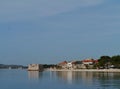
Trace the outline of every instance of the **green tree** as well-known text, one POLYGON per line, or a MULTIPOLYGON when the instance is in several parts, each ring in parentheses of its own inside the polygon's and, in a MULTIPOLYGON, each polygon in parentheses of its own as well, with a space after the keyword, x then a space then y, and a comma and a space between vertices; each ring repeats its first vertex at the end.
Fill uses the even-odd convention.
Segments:
POLYGON ((120 55, 115 55, 117 56, 113 56, 111 59, 111 61, 112 65, 113 65, 118 68, 120 68, 120 55))
POLYGON ((104 68, 108 68, 108 64, 110 63, 111 59, 111 57, 109 56, 101 56, 99 60, 98 59, 99 65, 98 63, 99 66, 104 68))

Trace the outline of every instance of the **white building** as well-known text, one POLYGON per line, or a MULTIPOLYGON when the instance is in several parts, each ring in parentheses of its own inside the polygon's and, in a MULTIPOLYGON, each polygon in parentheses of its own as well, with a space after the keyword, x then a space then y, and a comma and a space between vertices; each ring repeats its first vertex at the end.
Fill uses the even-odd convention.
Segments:
POLYGON ((67 64, 67 68, 70 69, 71 69, 73 65, 72 66, 72 62, 68 62, 67 64))

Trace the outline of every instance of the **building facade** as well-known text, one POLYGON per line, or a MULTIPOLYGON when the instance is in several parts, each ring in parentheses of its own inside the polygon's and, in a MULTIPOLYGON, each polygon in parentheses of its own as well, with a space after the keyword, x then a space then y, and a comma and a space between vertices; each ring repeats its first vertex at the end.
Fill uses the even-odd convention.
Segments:
POLYGON ((40 64, 29 64, 28 67, 28 71, 42 71, 43 70, 43 66, 40 64))

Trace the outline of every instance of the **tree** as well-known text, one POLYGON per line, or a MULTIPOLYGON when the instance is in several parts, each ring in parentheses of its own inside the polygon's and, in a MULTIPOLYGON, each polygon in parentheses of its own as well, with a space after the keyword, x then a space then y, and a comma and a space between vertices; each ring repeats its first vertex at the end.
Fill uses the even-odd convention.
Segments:
POLYGON ((107 56, 101 56, 99 60, 98 59, 99 65, 99 66, 104 68, 108 68, 108 64, 110 63, 111 59, 111 57, 107 56))
POLYGON ((118 68, 120 68, 120 55, 115 55, 117 56, 113 56, 111 59, 111 61, 112 65, 113 65, 118 68))

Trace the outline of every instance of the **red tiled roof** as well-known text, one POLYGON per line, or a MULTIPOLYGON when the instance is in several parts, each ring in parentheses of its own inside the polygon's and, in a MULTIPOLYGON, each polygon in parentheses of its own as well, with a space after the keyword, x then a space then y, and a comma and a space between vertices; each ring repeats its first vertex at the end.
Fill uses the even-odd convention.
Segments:
POLYGON ((93 59, 89 60, 84 60, 81 62, 96 62, 94 63, 98 62, 98 60, 94 60, 93 59))
POLYGON ((68 63, 65 61, 62 62, 58 64, 60 65, 64 65, 68 63))
POLYGON ((83 62, 94 62, 94 60, 83 60, 83 62))

